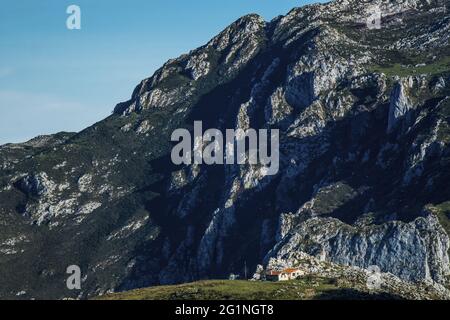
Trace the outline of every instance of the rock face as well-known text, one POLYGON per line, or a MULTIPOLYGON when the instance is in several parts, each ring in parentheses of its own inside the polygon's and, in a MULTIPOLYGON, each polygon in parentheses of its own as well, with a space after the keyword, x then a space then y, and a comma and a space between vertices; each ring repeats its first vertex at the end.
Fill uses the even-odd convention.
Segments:
MULTIPOLYGON (((431 282, 411 282, 403 280, 390 273, 383 273, 380 268, 376 266, 372 266, 366 269, 353 266, 345 266, 341 264, 337 264, 327 261, 321 257, 318 258, 307 254, 301 251, 292 251, 287 259, 280 257, 273 257, 269 259, 266 270, 281 270, 285 268, 294 266, 309 279, 314 277, 329 278, 335 278, 338 283, 347 283, 364 292, 372 292, 390 293, 402 297, 402 299, 423 300, 441 299, 446 300, 450 299, 450 291, 444 287, 431 282)), ((260 265, 254 274, 254 278, 259 278, 264 277, 264 268, 260 265)))
POLYGON ((449 242, 448 236, 439 223, 436 217, 429 215, 425 217, 420 217, 409 223, 397 221, 388 222, 380 225, 349 226, 334 218, 312 218, 292 227, 287 236, 275 246, 273 253, 269 253, 268 258, 274 257, 289 262, 292 256, 300 251, 309 253, 322 259, 344 265, 366 268, 376 266, 409 281, 424 281, 444 283, 450 271, 448 258, 449 242))
POLYGON ((138 84, 129 101, 118 104, 110 117, 79 133, 36 138, 26 144, 0 146, 0 297, 41 298, 88 297, 113 291, 208 278, 228 278, 229 274, 243 274, 245 263, 249 269, 274 260, 293 265, 301 252, 329 262, 365 268, 375 265, 382 271, 408 281, 446 285, 449 271, 448 211, 429 208, 448 208, 442 204, 450 200, 450 126, 449 13, 440 1, 372 1, 369 7, 365 1, 347 0, 298 8, 269 22, 256 15, 245 16, 231 25, 204 46, 167 63, 152 76, 138 84), (203 165, 174 166, 170 159, 172 132, 178 128, 192 129, 195 120, 202 120, 204 128, 235 129, 262 129, 275 128, 280 130, 280 170, 276 176, 268 176, 260 166, 244 165, 207 166, 203 165), (79 265, 83 273, 82 291, 69 291, 64 284, 68 265, 79 265), (381 28, 368 28, 366 22, 376 9, 381 11, 381 28))
POLYGON ((408 111, 412 110, 413 106, 411 100, 410 102, 408 96, 408 91, 412 86, 412 78, 409 78, 404 81, 399 81, 395 86, 392 92, 390 104, 388 126, 388 131, 392 130, 398 122, 400 118, 407 116, 408 111))

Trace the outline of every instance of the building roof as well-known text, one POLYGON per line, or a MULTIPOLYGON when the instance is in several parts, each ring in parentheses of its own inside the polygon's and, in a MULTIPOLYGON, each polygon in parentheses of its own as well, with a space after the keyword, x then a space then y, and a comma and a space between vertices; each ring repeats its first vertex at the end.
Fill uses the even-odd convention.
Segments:
POLYGON ((283 272, 286 273, 293 273, 299 271, 298 269, 292 268, 286 268, 288 269, 284 269, 283 272))
POLYGON ((290 274, 299 271, 299 269, 293 268, 287 268, 285 269, 281 270, 283 271, 271 270, 267 271, 266 275, 272 276, 276 276, 282 274, 280 273, 285 273, 290 274))
POLYGON ((270 270, 265 274, 267 275, 276 276, 280 274, 281 273, 280 271, 270 270))

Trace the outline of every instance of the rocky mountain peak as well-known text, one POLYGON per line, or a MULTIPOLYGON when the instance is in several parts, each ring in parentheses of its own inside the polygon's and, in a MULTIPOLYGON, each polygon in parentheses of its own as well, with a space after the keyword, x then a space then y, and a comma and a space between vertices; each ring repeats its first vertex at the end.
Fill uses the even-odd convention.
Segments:
POLYGON ((207 278, 225 278, 231 273, 240 273, 245 263, 250 267, 279 263, 281 267, 297 267, 299 253, 332 263, 365 269, 374 266, 405 281, 440 286, 448 285, 449 267, 449 212, 450 106, 449 35, 450 15, 438 1, 363 1, 350 0, 304 6, 268 22, 254 14, 237 20, 205 45, 168 62, 136 87, 129 101, 118 104, 111 116, 80 133, 31 147, 24 145, 0 149, 0 263, 5 271, 0 280, 0 294, 9 297, 25 290, 25 297, 62 297, 70 294, 62 286, 66 261, 80 266, 85 273, 81 297, 157 284, 177 283, 207 278), (173 165, 170 160, 172 131, 179 128, 191 130, 194 121, 203 121, 205 128, 279 129, 280 135, 280 171, 271 177, 256 165, 173 165), (381 7, 381 24, 374 28, 366 22, 374 4, 381 7), (36 256, 45 256, 49 262, 30 265, 36 256), (17 279, 27 278, 24 288, 17 279))

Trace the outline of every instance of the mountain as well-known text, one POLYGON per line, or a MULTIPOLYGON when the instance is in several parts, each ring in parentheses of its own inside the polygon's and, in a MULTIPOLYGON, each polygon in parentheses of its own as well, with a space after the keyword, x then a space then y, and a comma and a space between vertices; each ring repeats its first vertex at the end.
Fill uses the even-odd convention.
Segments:
POLYGON ((367 268, 374 266, 405 281, 431 284, 442 289, 449 280, 450 179, 450 87, 449 2, 428 0, 374 1, 343 0, 298 8, 269 22, 256 15, 243 16, 205 45, 167 63, 136 87, 130 100, 117 105, 111 116, 78 133, 65 133, 37 138, 23 144, 0 146, 0 298, 85 298, 147 286, 182 283, 203 279, 224 279, 231 273, 244 274, 244 266, 253 271, 259 264, 272 268, 297 267, 304 253, 339 265, 367 268), (259 165, 174 165, 171 160, 171 133, 178 128, 192 129, 195 120, 202 120, 204 128, 280 129, 280 171, 270 176, 259 165), (66 267, 78 264, 82 273, 82 290, 69 291, 66 286, 66 267))

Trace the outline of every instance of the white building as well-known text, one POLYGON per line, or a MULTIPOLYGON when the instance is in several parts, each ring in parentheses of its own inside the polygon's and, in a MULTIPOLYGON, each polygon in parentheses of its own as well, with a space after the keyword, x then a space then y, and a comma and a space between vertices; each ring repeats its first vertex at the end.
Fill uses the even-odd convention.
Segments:
POLYGON ((287 281, 296 279, 301 276, 305 274, 304 272, 298 269, 294 268, 288 268, 280 271, 276 270, 270 270, 266 272, 266 280, 271 281, 287 281))

